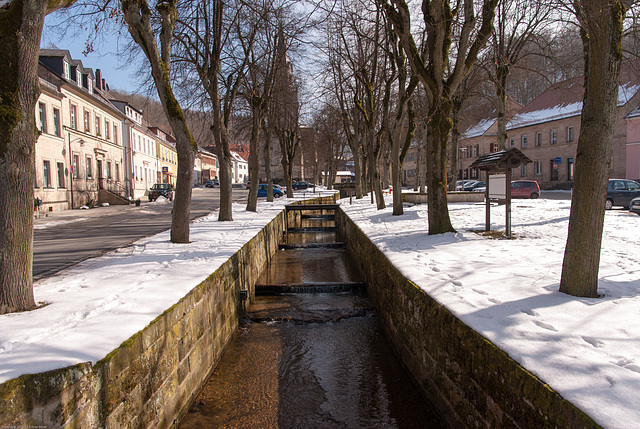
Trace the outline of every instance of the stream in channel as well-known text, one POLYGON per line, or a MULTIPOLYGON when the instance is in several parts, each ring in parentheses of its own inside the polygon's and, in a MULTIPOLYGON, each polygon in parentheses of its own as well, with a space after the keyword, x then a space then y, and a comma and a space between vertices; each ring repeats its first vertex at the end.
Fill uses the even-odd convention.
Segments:
POLYGON ((374 308, 366 295, 366 289, 356 265, 342 244, 336 242, 335 223, 330 211, 309 213, 302 212, 298 225, 290 226, 281 247, 256 285, 256 299, 248 306, 247 314, 225 350, 220 361, 180 424, 180 429, 193 428, 444 428, 429 403, 419 392, 396 358, 380 324, 374 308))

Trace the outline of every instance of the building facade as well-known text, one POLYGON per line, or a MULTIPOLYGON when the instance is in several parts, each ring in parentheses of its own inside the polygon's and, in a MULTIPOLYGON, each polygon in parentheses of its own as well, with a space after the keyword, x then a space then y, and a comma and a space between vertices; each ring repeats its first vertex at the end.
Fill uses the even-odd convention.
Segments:
POLYGON ((38 74, 41 82, 41 94, 36 105, 36 116, 41 133, 36 146, 36 177, 34 197, 41 201, 40 210, 54 211, 98 204, 100 191, 119 194, 123 179, 124 152, 122 142, 122 122, 125 116, 110 103, 104 92, 97 87, 93 71, 84 67, 80 61, 72 59, 67 50, 41 50, 38 74))
MULTIPOLYGON (((582 78, 575 78, 551 86, 530 103, 522 108, 507 124, 507 148, 515 147, 522 151, 533 162, 515 169, 511 172, 514 179, 523 179, 536 180, 543 189, 568 189, 572 187, 574 177, 577 143, 579 138, 583 95, 584 91, 582 78)), ((640 132, 635 134, 634 118, 630 115, 640 102, 640 80, 630 64, 626 64, 622 69, 619 81, 619 91, 613 140, 613 154, 610 164, 612 178, 629 178, 640 173, 634 170, 633 159, 636 144, 630 140, 640 141, 640 132)), ((468 167, 481 155, 498 150, 497 143, 497 129, 495 119, 487 119, 466 131, 460 142, 460 177, 464 179, 479 179, 479 173, 468 167)))

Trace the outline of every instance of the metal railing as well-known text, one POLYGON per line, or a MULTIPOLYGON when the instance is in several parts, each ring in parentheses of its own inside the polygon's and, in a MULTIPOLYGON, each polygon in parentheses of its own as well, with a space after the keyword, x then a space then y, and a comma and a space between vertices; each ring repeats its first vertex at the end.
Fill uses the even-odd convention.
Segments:
POLYGON ((123 183, 114 181, 113 179, 103 178, 98 178, 98 185, 100 190, 106 190, 123 198, 129 199, 129 191, 123 183))

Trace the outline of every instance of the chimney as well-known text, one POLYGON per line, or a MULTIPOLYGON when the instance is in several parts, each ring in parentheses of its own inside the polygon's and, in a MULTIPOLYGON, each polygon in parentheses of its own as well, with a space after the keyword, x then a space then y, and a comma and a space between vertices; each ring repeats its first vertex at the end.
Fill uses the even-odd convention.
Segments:
POLYGON ((101 84, 102 78, 101 71, 100 69, 96 69, 95 78, 96 76, 96 86, 98 90, 100 90, 102 89, 101 84))
POLYGON ((104 77, 102 80, 102 87, 103 91, 108 91, 109 89, 107 84, 106 83, 104 77))

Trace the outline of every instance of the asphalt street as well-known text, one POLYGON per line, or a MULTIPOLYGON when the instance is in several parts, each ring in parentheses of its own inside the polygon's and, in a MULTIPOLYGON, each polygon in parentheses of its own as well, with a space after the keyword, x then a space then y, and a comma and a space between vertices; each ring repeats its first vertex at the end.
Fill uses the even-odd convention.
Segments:
MULTIPOLYGON (((129 245, 138 239, 170 229, 172 203, 160 204, 143 201, 141 206, 116 206, 102 207, 85 210, 70 210, 53 213, 46 217, 34 220, 34 238, 33 275, 35 280, 50 276, 66 268, 89 258, 98 256, 106 252, 129 245)), ((219 207, 219 189, 193 188, 190 219, 205 216, 219 207)), ((234 188, 233 193, 234 201, 244 202, 248 191, 234 188)))

